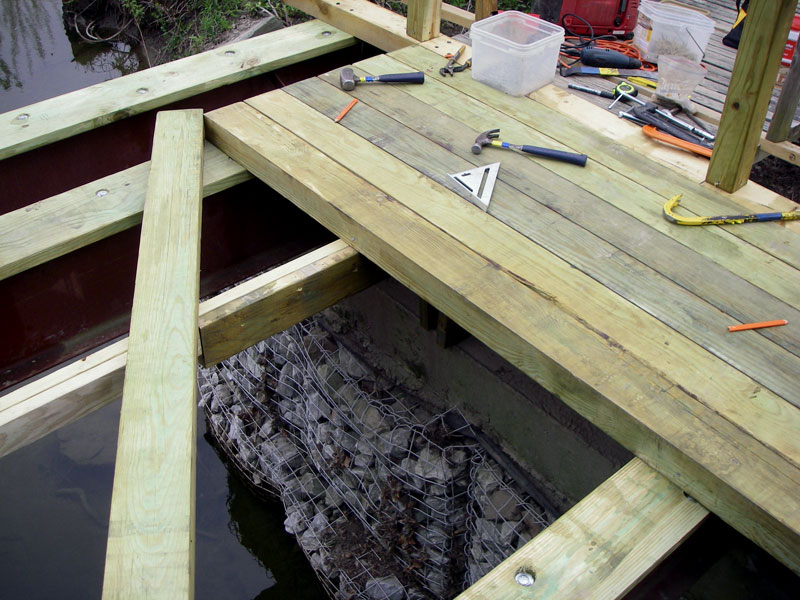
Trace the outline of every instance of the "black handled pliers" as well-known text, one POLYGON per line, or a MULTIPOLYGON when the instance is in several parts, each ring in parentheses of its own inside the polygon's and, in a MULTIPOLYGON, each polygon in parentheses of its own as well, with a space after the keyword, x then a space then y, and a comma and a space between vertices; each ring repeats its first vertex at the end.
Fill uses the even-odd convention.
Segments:
POLYGON ((463 66, 456 65, 456 62, 465 49, 465 45, 462 45, 455 54, 450 55, 447 65, 439 70, 441 76, 446 76, 448 75, 453 76, 455 72, 460 72, 471 66, 471 60, 467 61, 463 66))

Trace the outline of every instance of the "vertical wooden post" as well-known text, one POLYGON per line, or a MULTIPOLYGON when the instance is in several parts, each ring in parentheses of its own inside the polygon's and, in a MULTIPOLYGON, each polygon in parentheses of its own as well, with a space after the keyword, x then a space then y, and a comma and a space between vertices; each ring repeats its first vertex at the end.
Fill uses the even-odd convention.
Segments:
POLYGON ((497 0, 476 0, 475 17, 476 21, 484 19, 492 15, 490 14, 497 10, 497 0))
POLYGON ((192 599, 194 592, 194 552, 196 392, 198 333, 199 253, 203 150, 203 116, 201 110, 159 112, 157 118, 150 171, 144 209, 121 412, 103 588, 103 599, 192 599))
POLYGON ((791 127, 796 109, 800 100, 800 51, 796 51, 793 58, 789 71, 778 99, 766 137, 768 141, 779 142, 787 140, 794 141, 791 137, 791 127))
POLYGON ((756 154, 771 94, 774 87, 781 57, 798 0, 751 0, 722 115, 714 151, 711 158, 706 181, 732 193, 747 183, 756 154))
POLYGON ((441 11, 441 0, 408 0, 407 35, 421 41, 426 41, 440 35, 441 11))

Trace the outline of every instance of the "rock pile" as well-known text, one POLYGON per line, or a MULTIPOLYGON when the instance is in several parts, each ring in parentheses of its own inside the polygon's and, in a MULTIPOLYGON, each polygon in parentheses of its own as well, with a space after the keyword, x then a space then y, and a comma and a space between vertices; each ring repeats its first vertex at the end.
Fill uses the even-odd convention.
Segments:
POLYGON ((295 536, 333 598, 393 599, 454 597, 547 525, 540 509, 517 492, 498 466, 465 431, 447 426, 446 414, 434 415, 411 396, 394 391, 317 324, 298 326, 256 345, 200 375, 200 397, 210 425, 209 431, 252 484, 280 496, 286 510, 285 529, 295 536))

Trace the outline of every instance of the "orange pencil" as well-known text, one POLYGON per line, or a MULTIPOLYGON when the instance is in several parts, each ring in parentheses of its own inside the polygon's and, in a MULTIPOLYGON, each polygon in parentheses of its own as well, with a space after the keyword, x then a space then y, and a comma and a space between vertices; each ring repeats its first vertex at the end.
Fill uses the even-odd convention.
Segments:
POLYGON ((359 100, 354 97, 349 104, 335 117, 334 121, 337 123, 341 121, 344 117, 350 110, 359 100))
POLYGON ((770 321, 751 323, 729 326, 728 328, 729 332, 771 327, 785 325, 789 322, 786 320, 773 320, 770 321))

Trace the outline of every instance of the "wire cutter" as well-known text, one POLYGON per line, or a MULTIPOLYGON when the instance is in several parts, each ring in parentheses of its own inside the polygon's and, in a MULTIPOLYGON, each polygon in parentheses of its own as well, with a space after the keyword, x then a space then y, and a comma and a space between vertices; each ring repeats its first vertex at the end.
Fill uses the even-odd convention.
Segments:
POLYGON ((458 59, 465 49, 465 45, 462 45, 455 54, 449 55, 449 59, 447 65, 439 70, 441 76, 446 76, 448 75, 453 76, 455 72, 459 72, 465 70, 471 62, 470 60, 464 65, 460 67, 455 64, 458 59))

